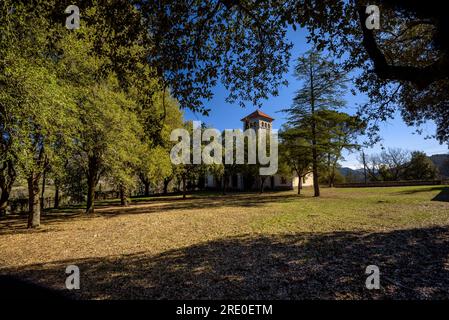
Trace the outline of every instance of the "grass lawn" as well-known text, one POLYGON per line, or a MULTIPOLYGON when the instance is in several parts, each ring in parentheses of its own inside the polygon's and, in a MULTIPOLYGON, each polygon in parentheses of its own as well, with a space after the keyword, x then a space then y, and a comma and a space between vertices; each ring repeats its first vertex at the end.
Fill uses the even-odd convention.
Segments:
POLYGON ((0 220, 0 274, 13 275, 50 288, 63 291, 68 297, 99 299, 130 298, 164 299, 168 298, 257 299, 363 299, 392 298, 449 299, 449 187, 439 186, 347 189, 322 189, 322 198, 312 198, 312 190, 306 189, 301 197, 292 192, 256 194, 233 194, 225 196, 206 194, 194 195, 183 201, 178 196, 143 199, 124 209, 113 203, 103 203, 93 216, 82 215, 80 210, 72 209, 46 213, 42 220, 42 227, 36 230, 26 230, 26 217, 13 216, 0 220), (81 290, 65 291, 65 268, 72 264, 79 266, 81 273, 81 290), (378 265, 381 273, 381 290, 367 290, 365 286, 365 268, 369 265, 378 265))

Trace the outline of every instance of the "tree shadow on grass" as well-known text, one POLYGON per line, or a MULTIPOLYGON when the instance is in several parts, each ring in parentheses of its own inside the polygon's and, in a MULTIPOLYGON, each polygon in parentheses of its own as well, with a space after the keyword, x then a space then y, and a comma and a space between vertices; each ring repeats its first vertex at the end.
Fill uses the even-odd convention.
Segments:
POLYGON ((449 187, 444 187, 446 188, 442 188, 440 193, 433 198, 432 201, 436 201, 449 202, 449 187))
POLYGON ((249 235, 222 239, 198 244, 188 247, 167 251, 158 255, 149 255, 144 252, 128 255, 103 257, 80 260, 67 261, 0 270, 4 274, 12 275, 62 291, 65 281, 65 267, 71 263, 79 266, 81 273, 81 289, 70 293, 72 298, 99 299, 383 299, 448 299, 449 277, 448 267, 449 241, 449 228, 436 228, 403 230, 384 233, 337 232, 324 234, 304 233, 285 235, 259 236, 249 235), (381 290, 367 290, 365 286, 365 270, 368 265, 377 265, 380 269, 381 290))
POLYGON ((221 196, 194 197, 185 199, 179 198, 168 199, 164 198, 159 201, 152 199, 147 202, 140 201, 127 207, 121 207, 120 204, 112 204, 108 206, 96 206, 96 214, 85 214, 77 206, 71 210, 67 208, 59 211, 51 210, 44 213, 41 218, 41 223, 44 229, 28 230, 26 227, 27 215, 13 215, 0 219, 0 235, 35 232, 46 232, 49 230, 44 227, 52 226, 69 221, 71 219, 88 219, 99 216, 112 218, 116 216, 132 214, 147 214, 176 211, 202 209, 212 209, 229 207, 230 209, 239 207, 243 208, 264 206, 269 203, 283 203, 297 201, 303 197, 294 194, 276 193, 256 194, 233 194, 221 196))
POLYGON ((98 210, 97 213, 104 216, 113 216, 127 214, 141 214, 163 212, 202 209, 236 208, 260 207, 270 203, 280 203, 293 202, 302 198, 294 194, 279 194, 272 193, 270 194, 263 194, 229 195, 213 197, 197 198, 192 198, 182 199, 178 198, 160 203, 155 203, 154 201, 147 203, 141 203, 127 207, 113 207, 103 210, 98 210))
POLYGON ((394 192, 395 195, 409 195, 426 192, 439 191, 443 191, 449 188, 445 187, 446 186, 430 186, 428 187, 419 187, 415 189, 409 189, 397 192, 394 192))

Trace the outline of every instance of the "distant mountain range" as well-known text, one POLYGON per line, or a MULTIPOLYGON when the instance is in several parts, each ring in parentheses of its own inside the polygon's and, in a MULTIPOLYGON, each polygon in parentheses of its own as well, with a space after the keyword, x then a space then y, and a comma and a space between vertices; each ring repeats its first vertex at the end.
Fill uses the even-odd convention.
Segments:
POLYGON ((363 169, 352 169, 347 167, 343 167, 339 169, 341 174, 345 177, 347 183, 348 182, 363 182, 364 180, 364 173, 363 169))
MULTIPOLYGON (((437 154, 429 157, 438 169, 440 174, 444 178, 449 178, 449 154, 437 154)), ((346 182, 364 182, 364 174, 363 169, 353 169, 345 167, 340 168, 340 173, 346 178, 346 182)))

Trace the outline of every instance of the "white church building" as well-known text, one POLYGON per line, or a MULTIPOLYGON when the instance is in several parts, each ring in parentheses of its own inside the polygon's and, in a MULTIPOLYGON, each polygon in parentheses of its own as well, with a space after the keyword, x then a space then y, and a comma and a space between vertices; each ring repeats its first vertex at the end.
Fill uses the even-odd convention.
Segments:
MULTIPOLYGON (((246 175, 242 173, 237 173, 228 178, 226 189, 234 191, 240 191, 261 190, 261 182, 259 177, 254 177, 246 175)), ((295 174, 292 173, 290 176, 276 174, 265 178, 264 185, 264 190, 291 190, 298 187, 300 178, 295 174)), ((243 131, 250 128, 254 128, 256 130, 260 128, 271 130, 275 119, 259 110, 256 110, 242 119, 243 125, 243 131)), ((205 179, 205 187, 209 189, 219 189, 223 188, 223 179, 214 176, 210 174, 208 174, 205 179)), ((313 186, 313 180, 311 176, 307 176, 302 182, 302 186, 313 186)))

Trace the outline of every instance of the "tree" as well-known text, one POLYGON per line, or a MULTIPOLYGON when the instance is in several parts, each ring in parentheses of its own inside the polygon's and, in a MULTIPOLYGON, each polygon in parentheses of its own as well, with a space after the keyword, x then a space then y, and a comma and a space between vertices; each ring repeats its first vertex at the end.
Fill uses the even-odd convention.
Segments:
POLYGON ((243 105, 247 102, 257 106, 271 94, 276 95, 279 86, 285 83, 282 74, 288 70, 289 52, 291 45, 285 38, 286 28, 278 22, 282 13, 276 5, 278 1, 262 2, 218 0, 185 2, 164 0, 159 2, 147 1, 137 1, 144 23, 144 30, 148 30, 149 37, 148 42, 150 64, 157 70, 158 74, 171 89, 174 97, 179 100, 180 105, 207 114, 209 109, 204 108, 203 101, 212 98, 212 87, 220 80, 229 91, 228 102, 238 102, 243 105))
POLYGON ((390 148, 380 153, 365 157, 366 161, 366 171, 372 181, 388 181, 411 180, 431 180, 436 178, 438 174, 438 170, 431 160, 427 157, 425 153, 419 151, 411 152, 397 148, 390 148))
POLYGON ((377 121, 393 117, 398 107, 408 125, 418 125, 427 120, 435 120, 438 129, 435 136, 442 142, 447 142, 449 134, 448 96, 447 91, 449 56, 448 22, 444 14, 444 5, 436 0, 430 2, 395 0, 381 0, 376 3, 380 6, 381 30, 368 30, 365 23, 368 18, 366 10, 370 2, 366 0, 341 1, 327 0, 304 1, 300 0, 284 1, 273 0, 260 2, 241 0, 221 0, 180 4, 168 0, 154 4, 145 0, 140 7, 146 24, 151 31, 152 60, 172 87, 176 87, 175 96, 179 99, 182 95, 181 105, 197 105, 200 96, 211 96, 207 82, 213 85, 219 75, 223 75, 226 86, 231 90, 230 99, 255 100, 265 97, 265 93, 276 93, 280 75, 285 69, 290 47, 284 36, 288 26, 308 28, 309 33, 308 40, 321 49, 326 49, 342 59, 346 71, 356 70, 356 88, 370 97, 369 103, 360 109, 367 120, 373 120, 370 127, 371 138, 376 141, 377 121))
POLYGON ((243 164, 237 164, 236 151, 234 154, 233 164, 224 164, 225 176, 225 186, 228 182, 227 180, 238 172, 242 173, 244 177, 245 189, 250 189, 254 184, 259 188, 259 192, 262 193, 265 191, 265 183, 269 177, 273 176, 279 169, 278 133, 262 127, 246 129, 250 133, 243 134, 243 140, 235 143, 234 150, 243 150, 243 164))
MULTIPOLYGON (((370 128, 372 133, 378 129, 377 121, 393 117, 398 107, 408 125, 418 125, 428 120, 434 120, 437 125, 436 137, 442 142, 447 142, 449 135, 448 95, 447 90, 449 70, 449 25, 445 16, 444 3, 434 0, 429 2, 397 0, 381 0, 376 3, 380 7, 381 30, 369 30, 365 23, 368 18, 366 10, 371 3, 366 0, 336 1, 332 0, 290 1, 273 0, 260 2, 241 0, 217 0, 179 5, 167 0, 156 4, 146 1, 141 6, 145 22, 152 32, 152 59, 172 86, 176 86, 176 97, 184 96, 181 105, 193 105, 190 101, 198 102, 201 95, 211 95, 210 90, 202 90, 207 82, 214 84, 220 74, 224 76, 224 82, 231 91, 230 100, 241 98, 248 100, 264 97, 264 92, 276 93, 279 76, 284 71, 291 46, 286 42, 285 35, 288 25, 296 29, 298 25, 309 30, 308 40, 321 49, 326 49, 342 59, 346 71, 355 70, 357 88, 368 95, 370 102, 361 108, 361 113, 369 120, 373 120, 370 128)), ((373 142, 379 138, 371 134, 373 142)))
POLYGON ((363 169, 364 182, 366 185, 368 176, 367 165, 367 158, 365 153, 363 149, 362 150, 358 158, 359 162, 361 162, 363 169))
MULTIPOLYGON (((56 43, 59 52, 58 67, 59 75, 69 86, 77 107, 77 131, 74 136, 75 152, 86 177, 87 183, 87 199, 86 212, 90 213, 94 212, 95 188, 101 178, 108 178, 120 191, 122 205, 128 205, 128 192, 135 184, 135 177, 145 148, 144 139, 144 129, 140 117, 142 109, 137 98, 141 92, 138 85, 131 89, 136 82, 129 78, 122 69, 120 74, 112 67, 107 53, 103 52, 104 48, 98 48, 97 43, 101 27, 94 24, 85 26, 77 32, 67 34, 56 43)), ((138 52, 139 48, 133 48, 138 52)))
MULTIPOLYGON (((206 127, 203 123, 200 127, 194 127, 193 122, 191 121, 186 121, 184 124, 184 128, 188 133, 188 141, 184 140, 180 141, 185 147, 185 150, 180 151, 183 153, 188 151, 188 153, 183 160, 187 160, 175 165, 176 167, 175 171, 177 175, 178 182, 182 184, 181 190, 182 188, 183 199, 185 199, 187 195, 188 182, 192 182, 194 185, 198 179, 206 174, 207 170, 207 165, 203 163, 201 158, 198 164, 193 155, 197 152, 202 155, 204 145, 203 141, 196 141, 195 143, 194 135, 198 133, 202 135, 206 127)), ((178 138, 184 139, 187 137, 179 137, 178 138)))
POLYGON ((125 94, 121 92, 116 81, 112 78, 106 82, 93 87, 89 94, 82 97, 80 101, 79 120, 82 125, 79 132, 80 140, 78 147, 79 153, 82 158, 88 184, 87 203, 86 212, 92 213, 94 209, 95 188, 102 176, 109 174, 121 191, 122 200, 133 183, 133 179, 140 160, 139 156, 142 152, 142 139, 143 131, 132 108, 133 101, 127 99, 125 94))
POLYGON ((387 150, 381 152, 380 157, 380 161, 379 174, 384 181, 397 181, 402 179, 406 170, 410 163, 410 154, 408 151, 397 148, 390 148, 387 150))
POLYGON ((171 161, 169 156, 169 152, 165 149, 161 147, 156 147, 152 149, 147 149, 144 153, 141 167, 139 171, 139 177, 141 181, 145 188, 144 194, 147 198, 150 194, 150 187, 155 187, 162 181, 170 177, 173 173, 171 161))
MULTIPOLYGON (((449 42, 447 35, 448 26, 441 3, 434 0, 424 4, 418 1, 391 0, 380 0, 381 30, 368 30, 365 25, 368 0, 336 1, 331 0, 293 1, 274 0, 259 2, 243 0, 219 0, 197 1, 187 3, 168 0, 159 1, 95 2, 80 0, 84 16, 99 29, 96 45, 98 52, 107 56, 116 72, 123 74, 129 65, 148 60, 164 88, 171 88, 173 96, 180 101, 180 106, 208 113, 203 102, 212 97, 211 89, 220 79, 230 92, 228 101, 250 102, 257 105, 271 94, 276 95, 280 85, 285 83, 282 74, 287 71, 291 45, 285 37, 288 27, 306 26, 309 31, 308 39, 320 49, 327 49, 343 60, 346 71, 356 70, 356 84, 359 91, 367 93, 370 98, 369 104, 360 110, 368 120, 385 120, 393 116, 398 106, 409 125, 417 125, 430 119, 436 121, 438 129, 436 136, 442 142, 447 141, 449 129, 447 109, 448 97, 446 91, 449 42), (144 43, 145 59, 132 53, 134 43, 144 43), (109 19, 110 12, 114 12, 115 19, 109 19)), ((63 1, 46 0, 39 12, 51 10, 51 23, 60 23, 61 15, 67 4, 63 1)), ((370 126, 373 130, 377 129, 376 121, 370 126)))
MULTIPOLYGON (((171 147, 175 144, 169 140, 172 130, 183 127, 182 114, 179 109, 179 105, 176 100, 171 97, 168 92, 163 91, 152 93, 151 99, 142 99, 138 100, 139 111, 139 119, 144 128, 145 134, 143 141, 148 150, 143 154, 142 165, 139 169, 139 178, 144 187, 144 192, 145 196, 149 196, 150 186, 156 187, 162 180, 163 184, 163 193, 167 193, 168 185, 176 174, 176 169, 171 162, 169 155, 171 147)), ((137 96, 143 92, 145 92, 144 88, 137 89, 137 96)))
POLYGON ((338 71, 336 64, 322 57, 320 53, 316 51, 309 51, 298 59, 295 69, 295 74, 298 80, 303 81, 302 86, 295 95, 292 107, 284 110, 288 115, 288 124, 292 126, 303 125, 306 121, 310 129, 310 139, 312 155, 313 178, 314 190, 314 196, 320 196, 319 181, 319 166, 321 146, 319 144, 320 134, 317 130, 322 120, 318 112, 342 107, 346 102, 340 98, 345 87, 346 79, 344 74, 338 71))
POLYGON ((342 154, 343 150, 351 151, 360 147, 357 143, 358 137, 364 133, 365 123, 356 116, 352 116, 346 113, 329 110, 320 111, 320 117, 323 122, 320 130, 325 138, 323 150, 325 154, 326 179, 329 187, 333 187, 336 178, 339 173, 337 169, 339 161, 343 160, 342 154))
MULTIPOLYGON (((356 87, 370 98, 369 102, 361 107, 360 111, 366 118, 373 121, 370 127, 373 131, 378 129, 377 122, 393 117, 398 108, 408 125, 419 125, 428 120, 433 120, 437 125, 436 137, 443 143, 448 141, 449 127, 447 108, 449 98, 447 90, 449 71, 449 25, 444 15, 444 4, 435 0, 429 2, 396 0, 381 0, 374 3, 379 6, 381 29, 367 29, 366 22, 368 18, 367 5, 374 4, 364 0, 345 1, 319 0, 311 1, 292 1, 286 6, 284 20, 291 24, 298 24, 309 29, 309 40, 323 50, 326 49, 342 58, 345 70, 356 70, 356 87)), ((379 137, 371 136, 376 141, 379 137)))
POLYGON ((410 164, 410 154, 408 151, 398 148, 389 148, 388 150, 384 150, 379 154, 374 154, 360 159, 362 162, 365 158, 365 166, 367 174, 372 181, 398 181, 404 178, 404 173, 407 169, 410 164))
POLYGON ((294 128, 284 127, 280 134, 281 139, 280 148, 280 171, 285 174, 289 175, 294 171, 298 177, 299 181, 298 188, 298 196, 301 192, 302 186, 302 181, 306 176, 312 172, 312 164, 313 160, 312 155, 308 141, 301 136, 301 132, 294 128), (287 168, 284 167, 285 164, 287 168))
POLYGON ((412 152, 410 162, 405 170, 402 177, 406 180, 435 180, 438 174, 438 170, 434 163, 431 160, 424 152, 416 151, 412 152))
MULTIPOLYGON (((16 169, 14 163, 15 165, 15 159, 6 159, 2 158, 0 161, 0 216, 6 215, 6 210, 8 205, 8 201, 12 190, 12 187, 16 179, 17 175, 16 169)), ((2 155, 6 155, 6 152, 2 150, 2 155)), ((2 142, 2 146, 7 143, 2 142)))
POLYGON ((0 103, 2 111, 2 145, 5 149, 8 166, 14 167, 10 172, 20 171, 28 183, 29 210, 28 227, 32 228, 40 226, 40 180, 43 173, 59 155, 54 152, 55 142, 62 137, 70 136, 73 126, 73 113, 74 107, 67 86, 58 79, 55 68, 54 60, 48 58, 52 53, 49 47, 49 39, 57 27, 50 26, 45 16, 33 15, 27 11, 28 7, 20 3, 13 4, 7 3, 12 6, 2 13, 2 19, 5 24, 1 39, 1 66, 0 81, 2 88, 0 95, 0 103))

